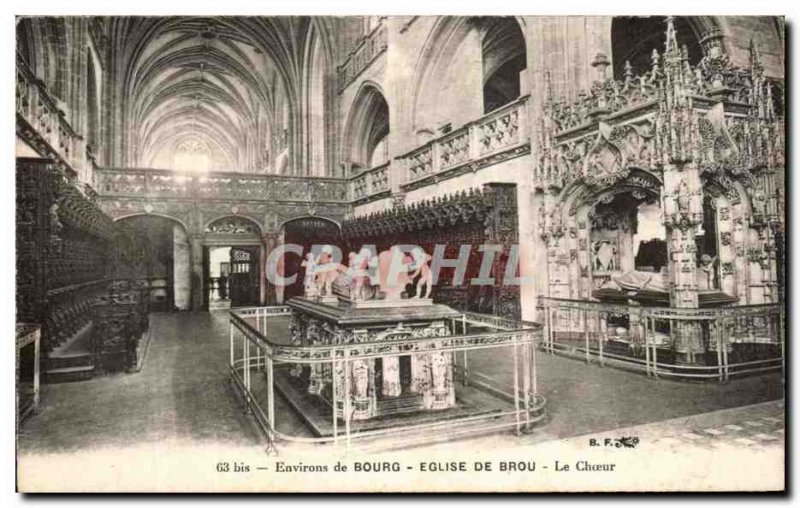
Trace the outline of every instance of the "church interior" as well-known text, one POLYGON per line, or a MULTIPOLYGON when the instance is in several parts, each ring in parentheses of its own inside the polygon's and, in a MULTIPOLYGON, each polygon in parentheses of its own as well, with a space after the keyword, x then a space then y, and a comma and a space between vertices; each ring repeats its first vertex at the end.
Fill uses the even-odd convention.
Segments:
POLYGON ((275 449, 324 444, 371 447, 422 446, 496 433, 529 443, 782 399, 785 340, 785 92, 783 19, 770 17, 428 16, 254 17, 17 17, 16 26, 16 296, 18 452, 22 457, 175 441, 275 449), (398 281, 385 280, 397 245, 409 245, 398 281))

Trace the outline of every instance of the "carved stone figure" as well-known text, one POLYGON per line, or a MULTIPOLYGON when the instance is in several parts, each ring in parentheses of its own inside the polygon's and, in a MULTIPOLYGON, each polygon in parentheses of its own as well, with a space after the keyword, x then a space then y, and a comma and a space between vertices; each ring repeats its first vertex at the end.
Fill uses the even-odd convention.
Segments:
POLYGON ((764 194, 760 191, 756 191, 752 197, 752 207, 754 215, 764 215, 766 212, 766 200, 764 194))
POLYGON ((373 293, 370 282, 369 271, 373 263, 372 251, 363 247, 358 254, 351 252, 349 256, 349 265, 347 271, 347 275, 349 279, 351 300, 356 301, 361 300, 365 300, 371 297, 373 293))
POLYGON ((712 257, 707 254, 703 254, 700 259, 698 275, 698 289, 704 290, 713 289, 717 289, 715 267, 717 257, 712 257))
POLYGON ((380 253, 378 256, 379 284, 386 300, 397 300, 401 299, 407 285, 413 281, 409 274, 409 270, 413 268, 412 260, 409 256, 405 256, 399 251, 392 249, 380 253))
POLYGON ((679 212, 684 215, 688 215, 690 212, 690 201, 691 197, 689 188, 687 183, 687 179, 685 178, 681 180, 681 181, 678 187, 676 200, 678 207, 679 212))
POLYGON ((382 357, 382 378, 383 382, 382 389, 382 393, 384 396, 395 397, 401 395, 402 388, 401 387, 399 363, 399 357, 396 356, 382 357))
POLYGON ((616 269, 616 246, 609 240, 602 240, 594 243, 592 251, 593 257, 593 270, 599 272, 609 272, 616 269))
POLYGON ((63 230, 63 226, 60 221, 58 213, 59 207, 59 202, 55 201, 51 206, 49 210, 51 235, 54 236, 58 236, 61 232, 63 230))
POLYGON ((370 396, 370 387, 371 369, 367 360, 354 360, 352 364, 352 370, 351 374, 352 384, 351 390, 352 396, 352 418, 356 420, 367 419, 373 416, 373 409, 370 396))
POLYGON ((334 295, 333 290, 333 283, 339 277, 342 272, 346 271, 346 267, 333 261, 333 247, 326 245, 317 257, 314 266, 314 271, 317 296, 329 297, 334 295))
POLYGON ((418 268, 410 276, 412 280, 418 276, 420 276, 416 284, 415 298, 430 298, 432 291, 432 285, 433 277, 429 264, 432 258, 421 248, 417 247, 412 252, 413 261, 418 264, 418 268), (423 285, 425 288, 424 297, 422 292, 423 285))
POLYGON ((438 352, 430 355, 430 364, 432 391, 432 402, 431 409, 443 409, 451 406, 451 393, 452 389, 451 376, 451 357, 449 353, 438 352))
POLYGON ((312 298, 318 296, 319 292, 316 283, 316 264, 312 253, 307 253, 305 259, 300 266, 305 267, 304 286, 305 296, 308 298, 312 298))

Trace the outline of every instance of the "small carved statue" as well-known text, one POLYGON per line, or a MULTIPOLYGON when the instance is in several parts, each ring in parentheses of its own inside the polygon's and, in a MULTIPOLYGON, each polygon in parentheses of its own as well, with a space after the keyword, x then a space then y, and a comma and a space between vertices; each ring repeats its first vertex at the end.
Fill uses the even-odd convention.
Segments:
POLYGON ((382 377, 383 381, 382 392, 384 396, 395 397, 401 395, 401 386, 399 368, 399 357, 395 356, 382 357, 383 375, 382 377))
POLYGON ((349 255, 349 266, 347 272, 350 280, 351 290, 351 299, 354 301, 368 299, 367 290, 370 286, 369 269, 372 262, 372 254, 369 249, 363 248, 358 253, 352 252, 349 255))
POLYGON ((314 271, 316 278, 316 287, 318 296, 329 296, 333 295, 332 285, 334 281, 338 276, 338 267, 333 261, 333 248, 327 244, 322 250, 315 260, 314 271))
POLYGON ((700 259, 699 272, 698 289, 716 289, 716 279, 715 266, 717 257, 712 257, 707 254, 703 254, 700 259))
POLYGON ((60 221, 58 213, 59 207, 59 202, 55 201, 51 206, 49 210, 50 220, 51 236, 58 236, 61 232, 63 230, 63 226, 60 221))
POLYGON ((312 253, 309 252, 301 265, 305 268, 304 285, 305 296, 308 298, 318 296, 318 288, 316 284, 316 264, 312 253))
POLYGON ((752 197, 752 207, 754 215, 764 215, 766 212, 766 200, 764 194, 760 191, 756 191, 752 197))
POLYGON ((411 254, 418 267, 411 275, 412 280, 418 276, 420 276, 415 286, 415 298, 430 298, 432 291, 433 279, 432 272, 429 265, 432 257, 428 254, 420 247, 416 247, 411 254), (424 296, 423 295, 423 286, 425 287, 424 296))
POLYGON ((690 198, 691 200, 690 191, 686 180, 684 177, 681 181, 678 187, 678 194, 676 198, 677 203, 679 212, 682 214, 688 215, 690 212, 690 198))
POLYGON ((366 361, 363 360, 353 361, 353 374, 354 388, 353 395, 356 400, 363 400, 368 398, 369 374, 369 370, 366 361))

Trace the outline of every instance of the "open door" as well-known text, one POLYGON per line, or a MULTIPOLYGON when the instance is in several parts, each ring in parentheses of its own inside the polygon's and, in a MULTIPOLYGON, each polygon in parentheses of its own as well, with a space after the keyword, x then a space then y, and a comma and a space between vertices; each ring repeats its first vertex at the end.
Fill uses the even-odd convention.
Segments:
POLYGON ((259 305, 259 272, 258 261, 259 259, 258 246, 232 246, 230 252, 230 278, 229 283, 231 307, 254 306, 259 305))
POLYGON ((203 248, 203 280, 205 281, 204 286, 202 308, 205 310, 209 310, 209 290, 208 290, 210 282, 210 251, 209 247, 205 246, 203 248))

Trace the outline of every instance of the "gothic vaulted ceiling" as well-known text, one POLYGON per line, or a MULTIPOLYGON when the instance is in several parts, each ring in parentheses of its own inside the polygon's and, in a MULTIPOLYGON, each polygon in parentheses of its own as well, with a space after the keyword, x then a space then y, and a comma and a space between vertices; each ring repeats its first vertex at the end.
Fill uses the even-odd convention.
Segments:
MULTIPOLYGON (((318 19, 285 17, 211 18, 192 17, 169 18, 130 17, 109 19, 109 36, 115 46, 118 93, 121 97, 125 161, 130 165, 152 167, 174 167, 181 154, 201 154, 211 170, 264 171, 287 144, 295 124, 292 117, 298 104, 310 32, 327 32, 318 19)), ((189 163, 201 164, 200 159, 189 159, 189 163)))

